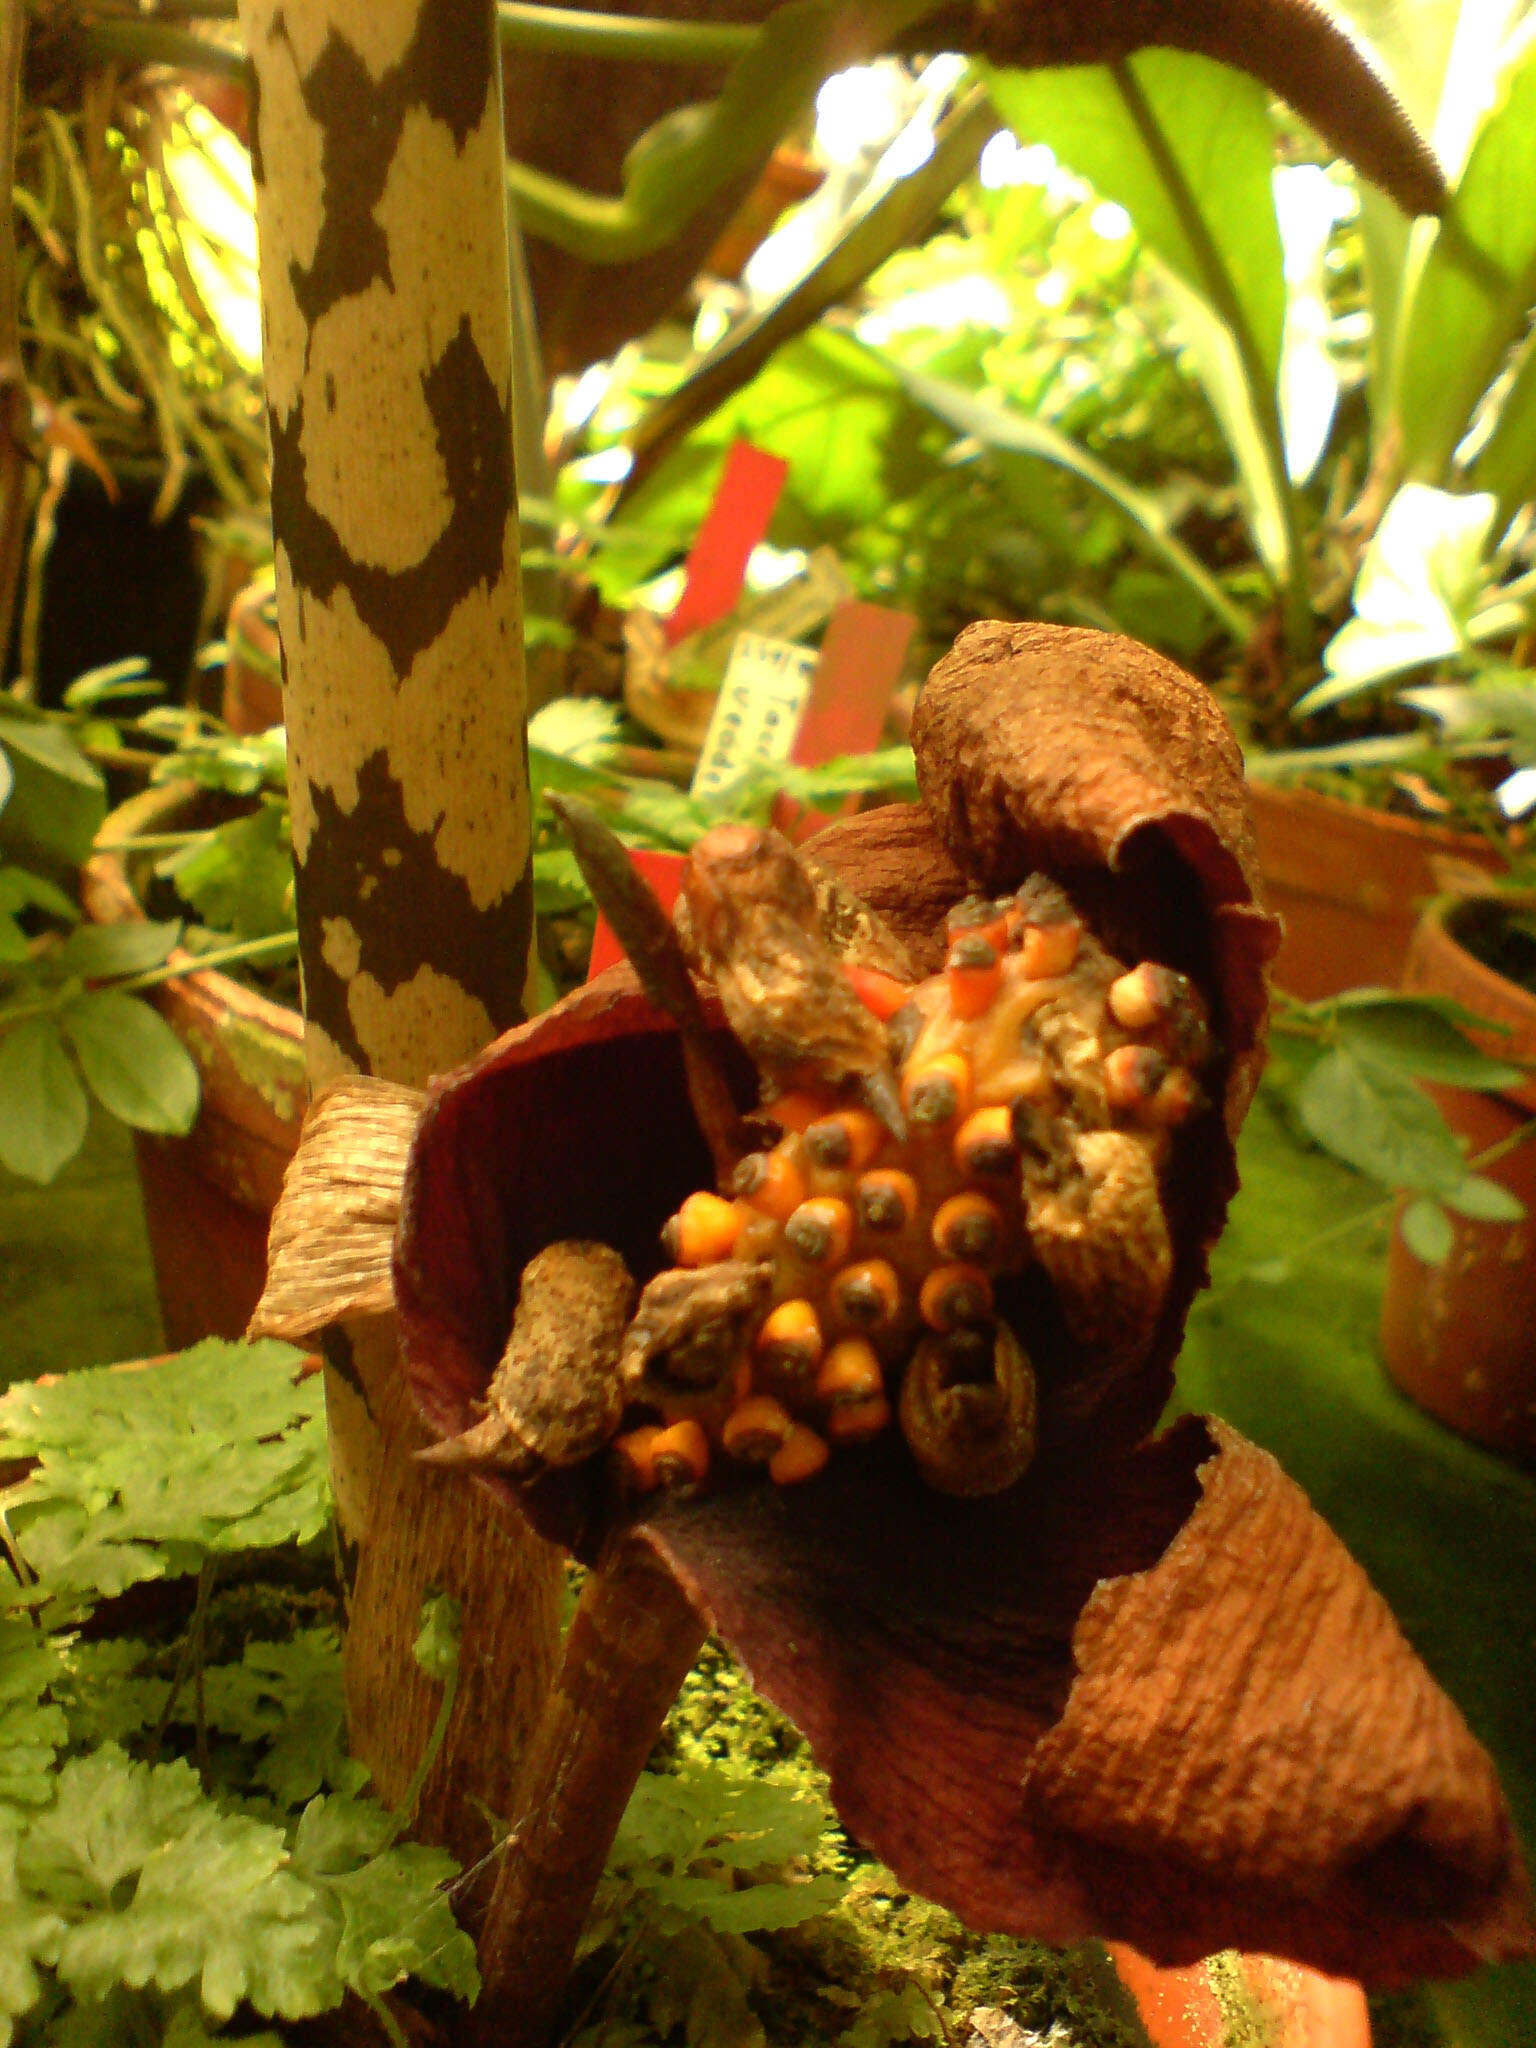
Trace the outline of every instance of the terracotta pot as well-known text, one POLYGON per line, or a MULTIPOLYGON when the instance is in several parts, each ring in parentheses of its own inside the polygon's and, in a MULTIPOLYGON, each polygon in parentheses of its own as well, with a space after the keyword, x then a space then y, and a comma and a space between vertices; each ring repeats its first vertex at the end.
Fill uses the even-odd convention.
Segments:
MULTIPOLYGON (((1536 1459, 1536 1147, 1533 1140, 1483 1170, 1526 1204, 1526 1219, 1512 1224, 1483 1223, 1452 1215, 1453 1247, 1443 1264, 1429 1267, 1412 1254, 1395 1225, 1390 1245, 1381 1330, 1382 1350, 1390 1377, 1419 1405, 1472 1440, 1507 1455, 1536 1459)), ((1430 908, 1414 933, 1401 984, 1405 991, 1444 995, 1507 1029, 1504 1033, 1473 1033, 1495 1058, 1536 1063, 1536 996, 1482 964, 1459 940, 1471 921, 1488 917, 1511 898, 1473 895, 1430 908)), ((1536 1114, 1536 1077, 1498 1097, 1438 1086, 1429 1091, 1473 1155, 1509 1137, 1536 1114)))
POLYGON ((1263 2048, 1370 2048, 1371 2031, 1365 1995, 1359 1984, 1327 1976, 1293 1963, 1263 1956, 1228 1953, 1182 1969, 1162 1969, 1123 1943, 1108 1945, 1119 1976, 1136 2003, 1141 2022, 1155 2048, 1231 2048, 1235 2042, 1263 2044, 1263 2048))
POLYGON ((270 568, 247 584, 232 601, 227 615, 222 714, 227 725, 239 735, 261 732, 284 721, 280 640, 277 625, 274 575, 270 568))
POLYGON ((1499 855, 1481 837, 1300 790, 1251 781, 1249 793, 1268 906, 1283 917, 1286 937, 1273 971, 1279 987, 1310 1001, 1359 985, 1397 987, 1416 920, 1426 900, 1455 885, 1460 870, 1499 871, 1499 855))
MULTIPOLYGON (((198 1122, 184 1139, 135 1134, 137 1159, 166 1342, 177 1349, 210 1335, 241 1336, 262 1287, 269 1217, 297 1141, 306 1097, 302 1016, 215 971, 194 971, 159 985, 151 998, 195 1059, 203 1087, 198 1122)), ((153 787, 110 813, 98 836, 104 844, 195 822, 206 795, 189 783, 153 787)), ((108 924, 145 917, 132 880, 135 857, 97 852, 82 876, 82 901, 92 921, 108 924)))

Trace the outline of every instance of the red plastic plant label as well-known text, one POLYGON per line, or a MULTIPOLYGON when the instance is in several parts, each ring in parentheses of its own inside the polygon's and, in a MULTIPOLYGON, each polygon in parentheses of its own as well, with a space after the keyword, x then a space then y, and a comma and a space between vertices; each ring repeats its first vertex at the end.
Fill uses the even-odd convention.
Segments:
POLYGON ((687 559, 683 595, 662 628, 668 645, 675 646, 681 639, 728 616, 740 598, 752 549, 763 539, 789 471, 787 462, 740 440, 731 447, 716 492, 687 559))

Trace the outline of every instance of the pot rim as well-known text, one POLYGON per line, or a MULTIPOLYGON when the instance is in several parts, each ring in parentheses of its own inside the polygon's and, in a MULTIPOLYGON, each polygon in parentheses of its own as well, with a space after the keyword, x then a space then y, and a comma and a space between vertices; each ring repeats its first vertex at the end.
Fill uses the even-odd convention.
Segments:
MULTIPOLYGON (((153 994, 171 1009, 203 1008, 235 1013, 277 1037, 291 1039, 302 1053, 304 1037, 303 1012, 265 996, 217 969, 195 968, 160 985, 153 994)), ((201 786, 189 779, 150 785, 111 810, 96 833, 95 847, 155 829, 169 829, 174 821, 202 792, 201 786)), ((81 874, 81 900, 89 921, 103 925, 149 921, 130 880, 127 858, 118 852, 93 850, 81 874)), ((178 965, 195 957, 178 944, 168 956, 168 963, 178 965)))
MULTIPOLYGON (((1536 993, 1489 966, 1462 941, 1455 928, 1456 915, 1473 907, 1536 909, 1536 890, 1468 886, 1441 894, 1426 905, 1416 926, 1401 984, 1404 994, 1444 994, 1464 1003, 1469 1010, 1507 1029, 1506 1033, 1471 1033, 1494 1058, 1536 1061, 1536 993), (1448 985, 1452 977, 1434 972, 1435 955, 1454 964, 1455 986, 1448 985)), ((1536 1113, 1536 1075, 1501 1092, 1505 1100, 1536 1113)))

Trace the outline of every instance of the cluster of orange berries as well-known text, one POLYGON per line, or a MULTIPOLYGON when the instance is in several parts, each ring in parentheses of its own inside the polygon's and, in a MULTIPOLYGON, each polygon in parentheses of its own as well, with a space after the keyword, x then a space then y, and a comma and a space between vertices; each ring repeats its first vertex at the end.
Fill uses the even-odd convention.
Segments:
POLYGON ((1031 1257, 1021 1170, 1020 1119, 1057 1114, 1063 1102, 1063 1068, 1041 1019, 1065 1011, 1089 1036, 1103 1103, 1114 1123, 1144 1130, 1153 1148, 1200 1100, 1190 1068, 1209 1052, 1202 1013, 1182 977, 1149 962, 1127 972, 1091 942, 1057 893, 1031 905, 1024 894, 997 904, 968 900, 951 914, 945 971, 915 987, 862 969, 848 970, 856 992, 887 1024, 907 1135, 898 1139, 873 1112, 809 1088, 780 1095, 762 1111, 783 1133, 776 1143, 743 1159, 726 1191, 691 1193, 663 1230, 675 1273, 759 1267, 771 1273, 760 1316, 730 1370, 708 1392, 640 1382, 626 1392, 663 1418, 620 1436, 615 1446, 638 1487, 698 1485, 716 1450, 787 1485, 823 1469, 833 1447, 867 1440, 891 1423, 894 1376, 920 1343, 939 1343, 956 1378, 986 1377, 992 1358, 994 1283, 1031 1257))

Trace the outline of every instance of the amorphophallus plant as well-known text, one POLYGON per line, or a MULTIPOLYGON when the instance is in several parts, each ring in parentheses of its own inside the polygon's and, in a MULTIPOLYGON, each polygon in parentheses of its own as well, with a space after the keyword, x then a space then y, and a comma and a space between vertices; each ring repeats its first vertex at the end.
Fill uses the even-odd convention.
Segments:
POLYGON ((1186 1316, 1235 1185, 1234 1141, 1259 1074, 1274 923, 1257 904, 1239 750, 1207 692, 1167 661, 1122 638, 1044 626, 972 626, 928 679, 912 731, 922 801, 837 822, 798 853, 755 827, 719 827, 691 857, 675 936, 576 814, 571 829, 641 973, 615 968, 416 1098, 359 1083, 319 1106, 277 1217, 263 1331, 298 1336, 340 1311, 387 1302, 379 1248, 409 1138, 391 1275, 403 1361, 441 1464, 463 1467, 592 1566, 556 1692, 522 1770, 514 1834, 482 1932, 484 2038, 541 2039, 620 1811, 707 1626, 807 1736, 850 1833, 973 1926, 1067 1941, 1098 1933, 1176 1963, 1228 1946, 1261 1949, 1380 1983, 1532 1952, 1526 1880, 1492 1765, 1352 1560, 1272 1460, 1219 1423, 1189 1416, 1156 1437, 1186 1316))

